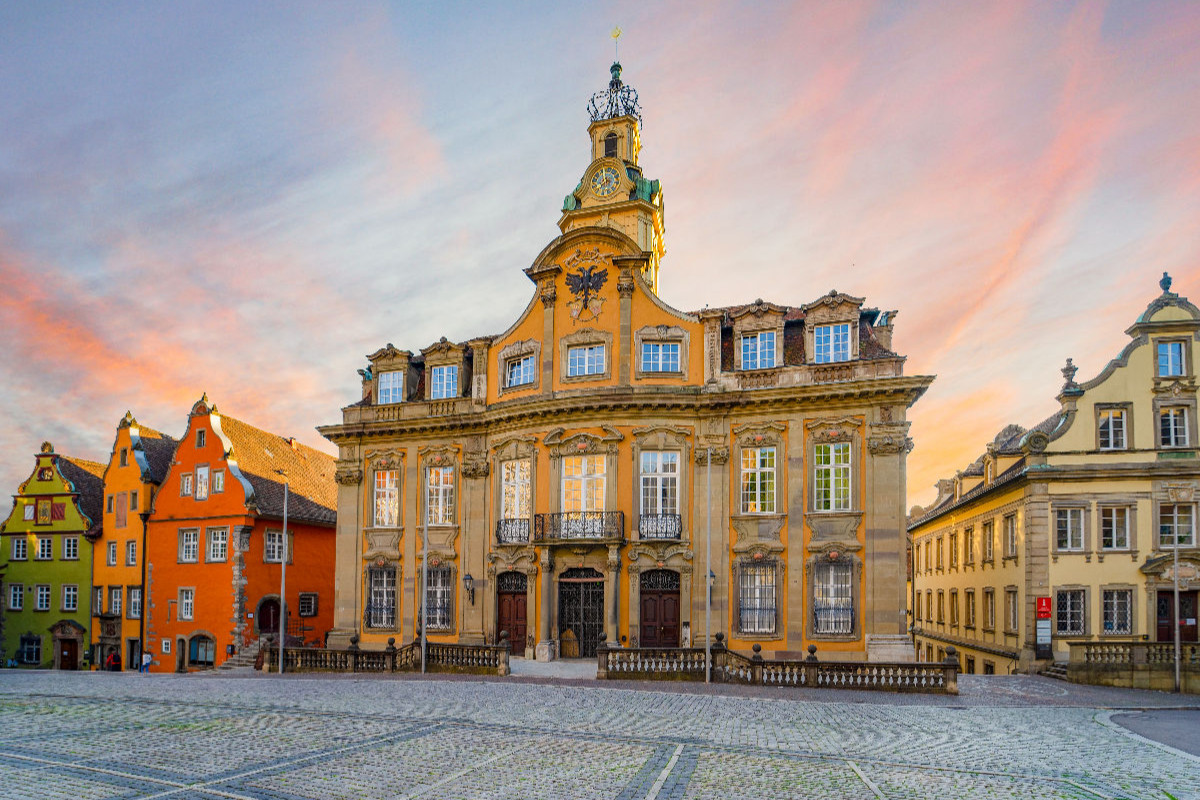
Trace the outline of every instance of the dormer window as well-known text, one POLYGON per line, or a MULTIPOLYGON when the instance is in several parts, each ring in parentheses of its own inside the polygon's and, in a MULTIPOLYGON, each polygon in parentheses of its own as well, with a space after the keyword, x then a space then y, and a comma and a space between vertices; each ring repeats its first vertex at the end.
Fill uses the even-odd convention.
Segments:
POLYGON ((453 398, 457 396, 458 378, 458 365, 453 365, 432 367, 431 375, 430 398, 434 400, 453 398))
POLYGON ((404 389, 404 373, 400 371, 387 371, 378 373, 378 391, 377 404, 390 404, 402 402, 404 389))
POLYGON ((776 351, 775 344, 776 336, 774 331, 762 331, 756 333, 748 334, 741 337, 741 366, 743 370, 765 369, 774 367, 776 363, 775 359, 776 351))
POLYGON ((850 325, 846 323, 816 326, 814 330, 814 363, 827 363, 845 361, 850 360, 850 325))
POLYGON ((604 156, 607 157, 613 158, 617 157, 618 138, 616 134, 611 132, 604 137, 604 156))
POLYGON ((1172 377, 1184 375, 1184 343, 1180 341, 1171 341, 1169 342, 1159 342, 1157 346, 1157 376, 1162 377, 1172 377))

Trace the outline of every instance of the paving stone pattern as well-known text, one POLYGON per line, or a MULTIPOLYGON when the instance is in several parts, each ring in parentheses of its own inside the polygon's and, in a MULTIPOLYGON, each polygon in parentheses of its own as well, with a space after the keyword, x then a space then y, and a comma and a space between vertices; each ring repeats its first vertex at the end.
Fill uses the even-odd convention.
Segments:
POLYGON ((1132 734, 1109 720, 1112 708, 1171 707, 1189 702, 1167 694, 1112 691, 1100 694, 1041 678, 963 678, 963 694, 956 699, 841 692, 762 691, 568 681, 541 683, 494 679, 176 676, 0 671, 0 798, 226 800, 572 799, 597 800, 772 800, 776 798, 1143 798, 1200 800, 1200 758, 1175 752, 1132 734))

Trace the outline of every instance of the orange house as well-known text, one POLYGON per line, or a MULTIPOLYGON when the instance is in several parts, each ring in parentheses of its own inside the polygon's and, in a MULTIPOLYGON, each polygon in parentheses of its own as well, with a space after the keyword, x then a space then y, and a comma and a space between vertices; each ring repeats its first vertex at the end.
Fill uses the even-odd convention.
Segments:
POLYGON ((93 576, 92 627, 93 663, 103 668, 111 654, 116 653, 124 670, 135 670, 141 663, 143 632, 143 570, 146 545, 142 515, 151 509, 154 495, 161 484, 172 461, 177 443, 175 439, 138 423, 128 411, 119 422, 110 459, 104 473, 104 506, 102 534, 93 544, 93 576))
POLYGON ((322 452, 220 414, 204 395, 192 408, 186 429, 148 520, 146 647, 154 656, 152 671, 163 672, 215 668, 237 653, 255 653, 266 635, 279 633, 282 616, 290 645, 321 643, 332 626, 335 546, 336 491, 334 459, 322 452), (286 550, 286 611, 281 611, 281 575, 286 550), (283 523, 286 495, 287 511, 286 549, 283 523))

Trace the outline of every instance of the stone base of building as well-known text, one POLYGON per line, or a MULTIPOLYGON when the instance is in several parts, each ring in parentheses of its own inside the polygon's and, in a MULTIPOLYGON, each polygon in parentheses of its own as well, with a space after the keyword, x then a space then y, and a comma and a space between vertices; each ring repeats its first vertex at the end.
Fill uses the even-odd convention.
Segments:
POLYGON ((535 648, 535 659, 540 662, 548 662, 557 659, 557 643, 553 640, 538 642, 535 648))
POLYGON ((326 647, 330 649, 348 649, 350 646, 350 639, 357 632, 349 629, 334 629, 328 633, 326 641, 326 647))
POLYGON ((867 662, 905 663, 911 663, 916 661, 915 652, 913 642, 909 636, 901 634, 866 634, 867 662))

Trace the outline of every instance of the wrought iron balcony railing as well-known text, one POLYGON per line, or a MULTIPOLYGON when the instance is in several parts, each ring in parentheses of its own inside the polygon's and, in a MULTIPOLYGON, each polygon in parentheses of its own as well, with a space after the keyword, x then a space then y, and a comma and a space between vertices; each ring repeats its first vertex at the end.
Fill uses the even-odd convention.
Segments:
POLYGON ((530 522, 528 518, 502 518, 496 522, 496 541, 500 544, 522 544, 530 542, 530 522))
POLYGON ((581 512, 552 513, 535 515, 535 542, 607 541, 621 541, 624 537, 624 514, 620 511, 587 511, 581 512))
POLYGON ((681 538, 682 532, 682 522, 680 514, 659 514, 655 515, 639 515, 638 520, 639 539, 660 540, 677 540, 681 538))

